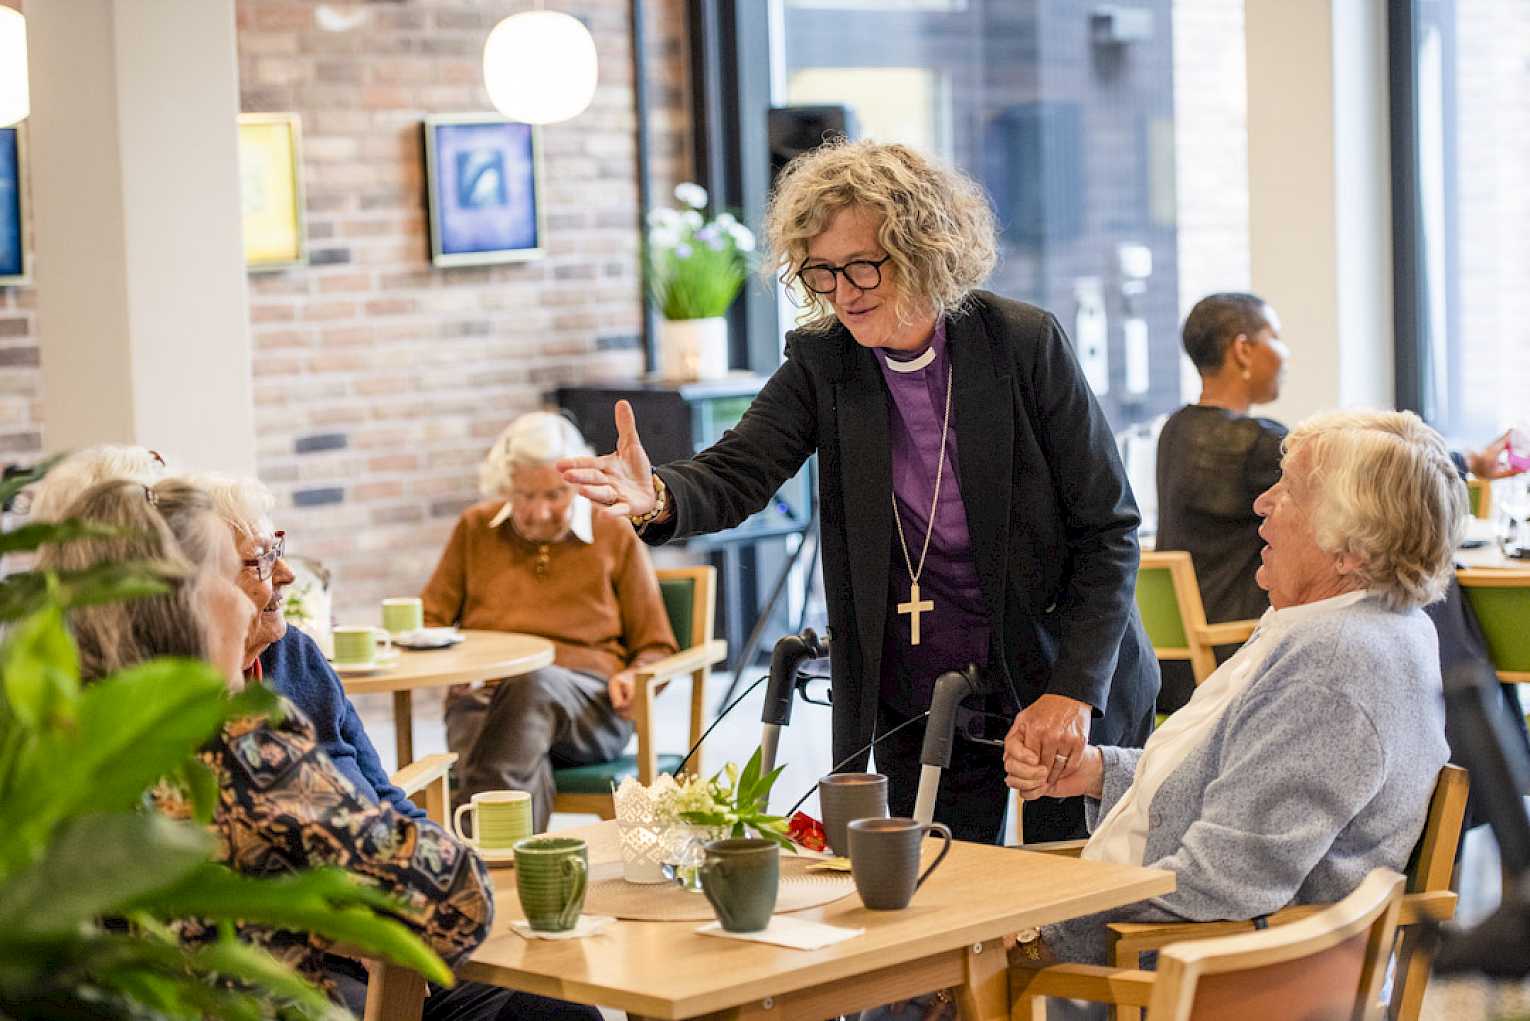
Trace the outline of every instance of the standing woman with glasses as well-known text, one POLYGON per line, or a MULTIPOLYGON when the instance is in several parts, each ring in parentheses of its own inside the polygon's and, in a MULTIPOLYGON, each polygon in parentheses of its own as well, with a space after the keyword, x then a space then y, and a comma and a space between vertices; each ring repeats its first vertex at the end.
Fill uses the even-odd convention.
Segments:
MULTIPOLYGON (((1006 744, 1038 755, 1059 779, 1077 770, 1088 742, 1140 746, 1150 733, 1158 670, 1134 608, 1138 514, 1110 429, 1055 317, 1041 309, 979 290, 996 261, 995 225, 987 199, 971 179, 904 146, 840 141, 798 158, 783 172, 766 214, 767 270, 792 288, 805 307, 780 365, 734 430, 694 458, 651 469, 628 404, 617 404, 618 450, 559 463, 566 479, 610 513, 629 516, 647 542, 660 543, 733 527, 761 508, 813 453, 819 454, 822 545, 834 689, 834 759, 840 762, 877 736, 876 769, 888 775, 892 812, 909 816, 915 800, 925 712, 938 674, 975 662, 999 685, 989 707, 1013 719, 1006 744)), ((959 740, 943 778, 934 816, 966 839, 998 839, 1006 804, 1003 751, 959 740)), ((1083 835, 1083 799, 1028 803, 1024 831, 1028 841, 1083 835)))

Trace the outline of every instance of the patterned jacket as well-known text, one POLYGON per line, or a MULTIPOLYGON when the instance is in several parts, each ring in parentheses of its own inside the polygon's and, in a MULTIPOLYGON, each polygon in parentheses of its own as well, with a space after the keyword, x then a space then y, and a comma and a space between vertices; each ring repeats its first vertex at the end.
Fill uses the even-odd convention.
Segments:
MULTIPOLYGON (((296 709, 284 701, 285 718, 279 725, 258 717, 232 722, 199 756, 218 776, 220 794, 212 825, 220 844, 214 858, 247 875, 267 875, 336 865, 370 881, 409 906, 400 919, 453 967, 485 940, 493 919, 492 889, 484 865, 474 852, 427 819, 412 819, 361 795, 317 745, 311 723, 296 709)), ((325 986, 323 958, 327 942, 311 934, 240 925, 239 937, 263 948, 313 981, 325 986)), ((216 928, 195 919, 182 921, 177 928, 183 939, 194 942, 215 940, 216 928)), ((155 796, 159 808, 172 816, 189 817, 189 806, 163 784, 155 796)))

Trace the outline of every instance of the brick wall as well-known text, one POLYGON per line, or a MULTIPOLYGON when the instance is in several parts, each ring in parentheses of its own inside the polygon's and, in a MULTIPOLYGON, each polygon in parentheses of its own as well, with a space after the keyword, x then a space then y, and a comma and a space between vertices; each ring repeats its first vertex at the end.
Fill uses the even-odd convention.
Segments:
MULTIPOLYGON (((345 31, 325 31, 313 0, 237 0, 239 68, 244 112, 298 112, 303 123, 309 266, 249 276, 259 473, 279 496, 278 525, 290 532, 289 549, 321 560, 335 571, 337 611, 343 620, 370 622, 380 598, 419 591, 458 512, 476 498, 476 465, 488 444, 514 415, 537 407, 549 386, 565 381, 630 377, 642 371, 633 64, 628 0, 581 0, 561 6, 590 26, 600 57, 600 85, 591 108, 576 120, 542 130, 548 255, 537 261, 493 267, 435 269, 429 263, 421 121, 427 114, 492 110, 482 86, 481 48, 499 18, 533 6, 526 0, 442 0, 328 6, 360 19, 345 31)), ((683 0, 649 0, 647 14, 650 149, 656 201, 689 172, 683 0)), ((46 442, 39 407, 38 332, 28 288, 0 288, 0 457, 36 454, 46 442)))
MULTIPOLYGON (((247 111, 298 111, 303 117, 310 267, 250 278, 259 472, 278 494, 294 549, 322 560, 336 572, 338 614, 358 622, 370 620, 381 597, 418 592, 459 512, 476 498, 476 466, 486 447, 512 417, 539 404, 548 387, 560 381, 630 377, 641 371, 635 129, 627 0, 586 0, 563 8, 584 19, 597 39, 601 83, 591 108, 574 121, 542 129, 548 255, 542 260, 494 267, 435 269, 429 265, 420 120, 427 114, 491 109, 482 87, 481 50, 486 33, 501 18, 531 5, 503 0, 436 0, 360 5, 364 23, 344 33, 316 29, 313 2, 238 0, 242 107, 247 111)), ((683 4, 648 3, 655 174, 661 185, 684 171, 683 4)))

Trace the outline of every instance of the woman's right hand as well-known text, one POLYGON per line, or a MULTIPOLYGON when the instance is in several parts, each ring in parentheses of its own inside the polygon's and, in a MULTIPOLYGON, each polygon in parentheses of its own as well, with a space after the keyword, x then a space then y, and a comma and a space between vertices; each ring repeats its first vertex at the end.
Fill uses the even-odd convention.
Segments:
POLYGON ((642 516, 654 508, 656 497, 650 462, 638 436, 633 412, 627 400, 619 400, 614 408, 618 436, 616 452, 606 455, 561 459, 556 466, 566 482, 577 487, 584 496, 613 516, 642 516))

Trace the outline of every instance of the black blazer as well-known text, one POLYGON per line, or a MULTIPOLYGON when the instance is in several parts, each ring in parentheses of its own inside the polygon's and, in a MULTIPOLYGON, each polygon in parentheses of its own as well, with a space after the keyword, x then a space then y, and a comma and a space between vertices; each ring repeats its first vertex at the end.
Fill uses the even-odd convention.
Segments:
MULTIPOLYGON (((1136 615, 1134 599, 1139 515, 1110 430, 1056 318, 1033 306, 977 291, 968 311, 947 321, 947 334, 954 375, 952 418, 960 455, 962 491, 975 561, 995 637, 994 658, 1019 706, 1051 691, 1088 703, 1105 717, 1091 728, 1096 743, 1140 744, 1150 731, 1158 668, 1136 615)), ((795 331, 787 335, 785 358, 734 429, 696 457, 657 469, 672 496, 673 517, 643 536, 652 544, 733 527, 763 506, 816 450, 819 461, 822 550, 834 692, 834 755, 837 762, 870 741, 875 728, 893 532, 887 394, 876 356, 837 324, 827 332, 795 331)))

